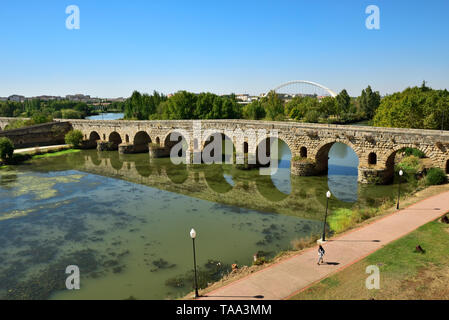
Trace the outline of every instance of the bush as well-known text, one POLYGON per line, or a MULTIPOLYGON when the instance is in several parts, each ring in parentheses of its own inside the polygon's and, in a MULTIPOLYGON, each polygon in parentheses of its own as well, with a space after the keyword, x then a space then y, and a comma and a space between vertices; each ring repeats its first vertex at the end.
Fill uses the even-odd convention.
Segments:
POLYGON ((63 120, 64 119, 82 119, 82 115, 79 111, 71 109, 62 109, 61 111, 63 120))
POLYGON ((398 171, 402 169, 404 172, 404 177, 408 180, 413 179, 416 175, 416 174, 422 170, 422 166, 418 157, 412 155, 402 159, 400 163, 397 166, 396 171, 398 171))
POLYGON ((5 161, 12 159, 12 158, 14 151, 14 146, 11 140, 5 137, 1 137, 3 138, 0 138, 0 158, 5 161))
POLYGON ((269 262, 269 261, 266 257, 262 256, 263 257, 259 257, 252 263, 255 265, 260 266, 264 264, 269 262))
POLYGON ((412 155, 418 158, 425 158, 425 154, 421 151, 417 149, 413 148, 406 148, 402 150, 402 153, 406 156, 410 156, 412 155))
POLYGON ((343 208, 339 208, 332 213, 328 219, 328 222, 331 229, 332 230, 338 233, 344 231, 348 229, 357 223, 359 218, 358 212, 354 210, 343 208))
POLYGON ((21 128, 26 126, 26 121, 22 120, 13 120, 7 125, 6 126, 4 130, 12 130, 21 128))
POLYGON ((81 131, 77 130, 72 130, 65 135, 65 141, 66 143, 71 145, 75 148, 79 148, 79 147, 81 144, 83 139, 83 135, 81 131))
POLYGON ((426 184, 429 185, 439 185, 443 184, 447 182, 447 177, 445 173, 442 169, 438 168, 432 168, 427 172, 426 179, 426 184))
POLYGON ((319 113, 317 110, 309 110, 305 113, 304 120, 305 122, 312 123, 317 123, 319 119, 320 114, 319 113))

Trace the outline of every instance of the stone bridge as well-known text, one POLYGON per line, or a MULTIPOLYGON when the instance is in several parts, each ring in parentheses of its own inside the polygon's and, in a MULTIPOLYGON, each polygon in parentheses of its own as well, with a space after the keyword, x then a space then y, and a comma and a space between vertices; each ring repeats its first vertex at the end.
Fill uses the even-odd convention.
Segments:
MULTIPOLYGON (((187 155, 191 161, 196 153, 201 153, 211 135, 207 130, 214 130, 221 133, 222 138, 232 141, 237 156, 257 154, 258 146, 267 141, 267 135, 259 133, 264 130, 270 135, 277 131, 277 137, 288 145, 292 155, 291 168, 292 175, 313 175, 327 172, 329 151, 333 144, 339 142, 347 145, 352 148, 359 158, 359 181, 363 183, 386 181, 394 175, 394 160, 397 152, 406 147, 420 149, 431 161, 433 166, 442 168, 449 174, 449 131, 369 127, 340 125, 314 124, 291 122, 276 122, 241 120, 173 120, 153 121, 63 120, 71 122, 73 128, 81 131, 87 144, 100 150, 109 149, 119 149, 122 153, 147 152, 156 157, 168 155, 172 146, 171 135, 175 133, 182 133, 187 146, 187 155), (194 132, 199 125, 203 134, 197 139, 194 132), (248 132, 256 133, 250 136, 248 132)), ((9 119, 1 118, 0 123, 1 129, 9 119)))

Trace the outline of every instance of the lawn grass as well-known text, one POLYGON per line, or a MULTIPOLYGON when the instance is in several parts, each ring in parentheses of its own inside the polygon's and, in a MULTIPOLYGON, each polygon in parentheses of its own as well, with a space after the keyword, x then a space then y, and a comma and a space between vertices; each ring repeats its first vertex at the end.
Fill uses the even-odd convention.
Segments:
POLYGON ((52 150, 42 151, 38 150, 25 153, 19 153, 13 155, 13 159, 7 164, 0 164, 0 169, 11 169, 16 165, 24 162, 30 160, 47 158, 60 156, 68 154, 80 152, 80 149, 62 149, 64 150, 59 149, 59 151, 52 150))
POLYGON ((433 299, 449 299, 449 225, 434 220, 409 234, 387 245, 364 259, 308 288, 293 297, 294 300, 311 299, 317 300, 326 299, 338 300, 343 299, 433 299), (380 271, 380 289, 368 290, 365 285, 366 279, 370 276, 366 272, 366 266, 377 265, 380 271), (418 244, 425 250, 425 253, 420 253, 415 250, 418 244))
POLYGON ((68 154, 80 152, 82 150, 78 149, 68 149, 64 150, 55 152, 49 152, 42 154, 33 155, 32 158, 33 159, 39 159, 43 158, 54 157, 68 154))

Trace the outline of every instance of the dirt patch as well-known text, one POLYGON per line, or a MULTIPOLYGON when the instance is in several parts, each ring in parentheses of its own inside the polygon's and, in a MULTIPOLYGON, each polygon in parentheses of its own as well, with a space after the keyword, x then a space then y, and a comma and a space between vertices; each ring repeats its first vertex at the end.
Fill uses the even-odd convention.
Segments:
POLYGON ((398 292, 398 299, 419 300, 449 300, 449 266, 442 267, 438 267, 434 265, 429 265, 429 266, 420 270, 417 276, 414 277, 403 282, 398 292))

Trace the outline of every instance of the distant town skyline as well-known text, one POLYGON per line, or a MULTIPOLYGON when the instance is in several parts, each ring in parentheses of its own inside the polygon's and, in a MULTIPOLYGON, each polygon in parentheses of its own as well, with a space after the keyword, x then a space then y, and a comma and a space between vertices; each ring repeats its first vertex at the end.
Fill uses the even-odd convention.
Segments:
POLYGON ((228 1, 133 1, 77 0, 73 4, 52 0, 33 2, 19 0, 3 3, 0 13, 0 32, 4 46, 0 53, 1 68, 0 97, 7 97, 14 94, 26 96, 63 96, 80 93, 96 97, 112 98, 129 97, 134 90, 151 94, 154 90, 167 94, 183 90, 194 92, 228 93, 259 95, 289 80, 308 80, 317 82, 337 92, 346 89, 351 96, 357 96, 369 85, 384 96, 411 86, 419 86, 424 79, 430 87, 437 89, 449 88, 449 22, 446 16, 449 11, 449 2, 441 0, 426 2, 398 0, 354 1, 228 1), (380 30, 371 30, 366 27, 366 8, 374 3, 380 9, 380 30), (80 28, 71 30, 66 28, 66 6, 75 4, 80 9, 80 28))

